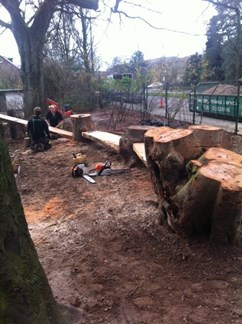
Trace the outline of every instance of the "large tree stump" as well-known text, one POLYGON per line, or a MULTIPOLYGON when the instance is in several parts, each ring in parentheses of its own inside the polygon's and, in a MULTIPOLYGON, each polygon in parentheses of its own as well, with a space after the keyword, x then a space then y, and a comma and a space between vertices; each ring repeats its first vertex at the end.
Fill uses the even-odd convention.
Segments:
POLYGON ((161 223, 166 223, 176 232, 184 236, 189 236, 199 234, 207 234, 214 241, 226 243, 236 243, 240 241, 241 237, 242 197, 242 156, 226 149, 221 147, 221 143, 229 147, 228 135, 223 130, 213 127, 198 127, 187 129, 172 129, 168 127, 157 128, 147 131, 145 135, 145 146, 147 162, 159 203, 159 212, 161 223), (208 149, 208 144, 214 146, 208 149))
POLYGON ((91 131, 96 129, 94 122, 93 122, 91 114, 75 114, 70 116, 73 123, 73 139, 76 141, 80 141, 82 137, 81 136, 82 132, 84 132, 91 131))
POLYGON ((187 128, 194 131, 197 138, 199 139, 201 147, 205 149, 215 146, 220 146, 227 149, 231 149, 232 145, 232 138, 230 133, 221 128, 204 125, 192 125, 187 128))

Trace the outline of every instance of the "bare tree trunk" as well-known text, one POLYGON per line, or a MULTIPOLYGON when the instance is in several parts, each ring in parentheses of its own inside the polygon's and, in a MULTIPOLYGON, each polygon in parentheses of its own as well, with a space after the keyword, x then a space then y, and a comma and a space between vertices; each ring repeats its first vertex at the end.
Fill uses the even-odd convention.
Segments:
POLYGON ((19 195, 17 191, 16 185, 8 150, 0 136, 0 238, 0 303, 0 315, 1 323, 30 324, 36 323, 37 324, 50 323, 59 324, 66 323, 61 314, 52 294, 51 290, 44 272, 39 260, 34 246, 28 231, 28 229, 19 195))
MULTIPOLYGON (((43 48, 36 47, 35 44, 28 44, 27 46, 31 48, 31 52, 25 51, 24 48, 27 47, 23 44, 21 47, 20 51, 24 53, 21 54, 21 59, 22 63, 21 64, 23 85, 24 95, 24 108, 25 106, 24 112, 25 118, 28 119, 33 113, 33 108, 37 106, 41 107, 45 113, 46 107, 44 90, 43 75, 43 63, 42 54, 43 48)), ((28 43, 30 39, 26 39, 21 41, 24 42, 28 43)))
POLYGON ((242 194, 242 156, 221 147, 221 143, 229 147, 228 133, 219 128, 204 126, 192 126, 191 129, 173 129, 166 127, 148 130, 145 134, 145 147, 148 166, 150 169, 155 191, 159 201, 159 211, 161 223, 166 223, 175 231, 184 236, 203 234, 209 235, 212 240, 225 243, 236 243, 241 240, 242 194))

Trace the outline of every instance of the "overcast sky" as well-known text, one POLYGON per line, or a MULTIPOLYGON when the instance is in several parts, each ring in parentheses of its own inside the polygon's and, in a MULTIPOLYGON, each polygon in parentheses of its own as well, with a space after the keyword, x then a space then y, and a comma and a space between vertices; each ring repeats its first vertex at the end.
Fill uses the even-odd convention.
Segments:
POLYGON ((99 23, 95 39, 98 45, 98 49, 103 59, 103 62, 111 63, 113 58, 117 56, 129 58, 136 50, 142 51, 146 59, 156 58, 164 56, 177 56, 182 57, 193 54, 196 52, 202 53, 205 48, 206 38, 206 31, 209 20, 216 12, 213 7, 206 2, 201 0, 145 0, 141 1, 132 1, 139 4, 146 3, 146 7, 153 8, 154 11, 152 11, 136 7, 132 8, 124 5, 119 9, 127 12, 131 16, 138 16, 142 17, 154 26, 165 29, 155 29, 150 27, 139 19, 130 19, 124 18, 122 26, 119 23, 119 16, 112 16, 113 23, 109 25, 106 33, 104 32, 105 28, 100 26, 106 25, 99 23))
MULTIPOLYGON (((112 15, 112 23, 107 24, 108 11, 102 17, 97 26, 93 31, 98 54, 101 58, 103 63, 103 68, 111 64, 114 57, 120 57, 129 59, 134 52, 138 50, 143 51, 145 59, 150 59, 165 56, 177 56, 182 57, 196 53, 194 52, 202 53, 205 48, 206 39, 205 35, 208 22, 211 17, 215 14, 215 9, 205 1, 199 0, 133 0, 134 3, 145 5, 145 9, 138 6, 132 8, 126 4, 120 6, 120 10, 124 11, 131 16, 138 16, 142 17, 155 27, 163 28, 165 29, 153 29, 139 19, 130 19, 123 17, 122 24, 120 24, 119 15, 112 15), (152 7, 152 11, 147 9, 152 7)), ((0 54, 7 57, 14 57, 14 64, 19 64, 18 50, 12 35, 8 32, 0 36, 0 54)), ((112 4, 115 0, 105 0, 112 4)))

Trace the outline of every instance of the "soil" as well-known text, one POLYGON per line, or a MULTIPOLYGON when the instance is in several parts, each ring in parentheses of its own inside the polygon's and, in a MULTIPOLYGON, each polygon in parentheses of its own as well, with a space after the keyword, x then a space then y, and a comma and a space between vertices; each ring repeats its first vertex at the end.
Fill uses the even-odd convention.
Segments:
MULTIPOLYGON (((74 142, 70 140, 60 139, 54 141, 51 150, 34 154, 24 148, 24 142, 21 138, 14 141, 8 140, 9 149, 12 156, 18 155, 20 166, 20 172, 16 179, 30 233, 47 276, 54 295, 58 302, 78 311, 70 322, 81 323, 133 324, 150 323, 158 324, 163 323, 242 323, 242 248, 238 246, 212 245, 206 237, 187 240, 181 238, 158 223, 157 201, 150 178, 148 169, 142 165, 133 168, 130 173, 96 177, 94 185, 81 178, 71 178, 72 152, 86 154, 89 168, 94 168, 97 162, 111 161, 113 169, 125 167, 123 158, 116 153, 91 141, 74 142)), ((92 116, 102 129, 108 126, 108 115, 97 113, 92 116)), ((236 148, 241 149, 241 138, 236 138, 236 148)))

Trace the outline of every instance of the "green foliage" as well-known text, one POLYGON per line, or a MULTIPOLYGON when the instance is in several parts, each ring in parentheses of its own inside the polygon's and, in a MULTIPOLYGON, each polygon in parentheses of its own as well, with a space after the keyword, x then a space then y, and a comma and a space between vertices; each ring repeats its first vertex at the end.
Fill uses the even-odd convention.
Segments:
POLYGON ((205 54, 208 62, 208 66, 211 72, 211 79, 213 78, 218 80, 229 79, 235 80, 241 77, 242 67, 242 37, 241 14, 241 1, 235 0, 220 0, 214 1, 206 0, 212 3, 215 7, 217 11, 217 15, 211 18, 207 34, 208 40, 206 46, 206 50, 205 54))
POLYGON ((200 82, 201 80, 202 74, 203 62, 202 55, 196 53, 188 58, 186 65, 183 80, 184 82, 190 84, 196 84, 200 82))
POLYGON ((207 39, 205 56, 207 63, 207 71, 209 71, 209 75, 207 75, 207 80, 224 80, 225 75, 224 77, 223 62, 224 60, 222 51, 223 47, 223 35, 219 32, 220 24, 220 20, 218 16, 214 16, 210 21, 209 26, 207 33, 207 39))

